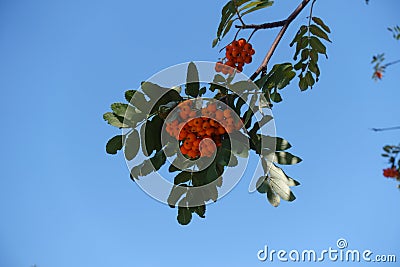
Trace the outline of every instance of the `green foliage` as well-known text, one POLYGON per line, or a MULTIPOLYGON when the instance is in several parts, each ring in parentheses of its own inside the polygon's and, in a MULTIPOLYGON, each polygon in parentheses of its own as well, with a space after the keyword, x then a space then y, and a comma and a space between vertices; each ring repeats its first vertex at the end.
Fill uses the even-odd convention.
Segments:
POLYGON ((286 87, 295 76, 296 74, 291 63, 283 63, 274 65, 270 72, 269 72, 258 80, 258 84, 259 84, 266 99, 270 100, 277 103, 282 101, 282 97, 278 91, 286 87))
POLYGON ((109 154, 117 154, 118 151, 121 150, 124 144, 124 140, 125 136, 123 135, 118 135, 116 136, 115 136, 108 141, 106 145, 106 152, 109 154))
POLYGON ((327 57, 326 47, 321 40, 331 42, 328 35, 331 32, 329 27, 318 17, 312 17, 310 21, 309 25, 302 25, 290 44, 291 48, 296 43, 295 53, 293 58, 298 62, 294 65, 294 69, 299 72, 299 88, 303 91, 313 87, 316 82, 318 82, 320 74, 320 70, 318 64, 319 54, 325 55, 326 59, 327 57), (311 24, 311 20, 315 23, 311 24))
POLYGON ((251 150, 267 161, 263 165, 271 165, 265 171, 265 180, 257 191, 267 194, 267 198, 274 207, 280 204, 280 198, 292 202, 295 198, 289 187, 299 185, 296 181, 286 175, 276 164, 282 164, 286 165, 299 163, 301 159, 285 150, 291 148, 290 143, 282 138, 262 135, 260 129, 272 121, 272 116, 265 115, 257 122, 254 112, 264 106, 258 93, 258 86, 262 87, 262 95, 266 95, 268 99, 276 102, 276 95, 278 91, 287 86, 296 74, 291 63, 276 64, 268 73, 255 83, 248 81, 233 81, 233 77, 224 78, 220 75, 216 75, 213 82, 207 87, 200 87, 198 70, 194 63, 190 63, 188 67, 186 87, 184 92, 191 98, 216 90, 214 98, 224 102, 236 112, 239 117, 243 119, 247 132, 235 131, 224 137, 216 151, 216 156, 210 164, 202 168, 201 163, 195 163, 191 160, 178 157, 176 144, 168 143, 163 146, 161 142, 161 134, 163 130, 164 118, 184 99, 180 94, 180 90, 165 88, 150 82, 143 82, 140 90, 129 90, 125 92, 125 99, 130 103, 113 103, 111 107, 112 111, 104 114, 104 119, 113 126, 121 128, 128 128, 125 134, 116 136, 110 139, 106 146, 107 153, 115 154, 124 147, 124 155, 127 160, 132 160, 138 155, 139 151, 148 158, 131 169, 130 176, 132 180, 136 180, 162 168, 167 162, 167 157, 177 156, 168 167, 169 173, 174 173, 173 186, 167 201, 171 207, 179 206, 177 219, 180 224, 185 225, 190 223, 194 212, 201 218, 205 218, 206 204, 210 201, 218 201, 218 188, 222 186, 225 168, 237 166, 239 157, 248 157, 251 150), (185 168, 193 168, 201 171, 188 172, 185 168), (245 102, 250 98, 250 103, 245 102))
POLYGON ((231 0, 226 3, 222 10, 221 19, 217 31, 217 36, 212 43, 212 47, 215 47, 218 43, 230 30, 234 22, 239 19, 238 14, 242 17, 257 10, 259 10, 271 6, 273 3, 273 1, 267 0, 252 0, 254 1, 246 0, 231 0))
POLYGON ((186 88, 185 90, 186 94, 195 98, 198 97, 200 88, 199 77, 198 71, 196 66, 192 61, 188 66, 187 77, 186 84, 186 88))
POLYGON ((140 139, 139 134, 137 130, 133 129, 126 139, 125 152, 124 150, 125 158, 128 160, 132 160, 137 154, 139 150, 140 146, 140 139))
POLYGON ((393 38, 397 40, 400 40, 400 26, 397 25, 391 28, 388 28, 389 31, 393 34, 393 38))

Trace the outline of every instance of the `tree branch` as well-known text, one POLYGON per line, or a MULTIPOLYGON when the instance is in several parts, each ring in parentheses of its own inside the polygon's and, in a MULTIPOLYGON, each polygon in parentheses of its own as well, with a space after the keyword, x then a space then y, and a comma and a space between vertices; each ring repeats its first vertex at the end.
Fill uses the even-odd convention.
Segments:
POLYGON ((262 63, 255 72, 251 75, 250 80, 255 80, 260 73, 264 70, 265 70, 267 66, 269 61, 277 47, 279 43, 287 29, 290 24, 298 15, 305 7, 311 0, 303 0, 298 6, 289 16, 285 21, 285 22, 271 46, 271 47, 267 53, 262 63))
POLYGON ((287 21, 288 20, 280 20, 282 21, 268 22, 270 23, 257 24, 239 25, 235 25, 236 28, 243 29, 257 29, 255 30, 264 29, 268 29, 273 28, 280 27, 284 26, 287 21))
POLYGON ((379 131, 395 130, 396 130, 400 129, 400 126, 398 126, 394 127, 380 128, 373 128, 370 130, 378 132, 379 131))

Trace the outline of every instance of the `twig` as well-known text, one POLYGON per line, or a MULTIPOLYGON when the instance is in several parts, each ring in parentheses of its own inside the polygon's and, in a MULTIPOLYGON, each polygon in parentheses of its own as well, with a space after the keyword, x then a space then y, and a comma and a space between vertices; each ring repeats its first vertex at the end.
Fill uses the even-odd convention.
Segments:
POLYGON ((280 27, 284 26, 287 21, 288 20, 282 20, 280 21, 270 22, 261 24, 257 24, 239 25, 235 25, 236 28, 243 29, 258 29, 256 30, 263 29, 268 29, 273 28, 280 27))
POLYGON ((378 132, 379 131, 395 130, 396 130, 400 129, 400 126, 398 126, 394 127, 380 128, 373 128, 370 130, 378 132))
POLYGON ((285 21, 285 22, 271 46, 271 47, 267 53, 262 63, 255 72, 251 75, 250 80, 254 80, 267 66, 269 61, 277 47, 279 43, 287 29, 290 24, 298 15, 305 7, 311 0, 303 0, 298 6, 289 16, 285 21))
POLYGON ((234 6, 239 20, 241 23, 243 27, 245 24, 239 12, 238 8, 236 4, 236 1, 233 1, 234 6))
POLYGON ((384 65, 384 67, 385 67, 396 64, 396 63, 400 63, 400 60, 395 60, 397 61, 390 62, 384 65))
MULTIPOLYGON (((254 29, 250 35, 247 41, 248 43, 250 40, 257 30, 258 29, 254 29)), ((239 30, 240 30, 240 29, 239 28, 239 30)))

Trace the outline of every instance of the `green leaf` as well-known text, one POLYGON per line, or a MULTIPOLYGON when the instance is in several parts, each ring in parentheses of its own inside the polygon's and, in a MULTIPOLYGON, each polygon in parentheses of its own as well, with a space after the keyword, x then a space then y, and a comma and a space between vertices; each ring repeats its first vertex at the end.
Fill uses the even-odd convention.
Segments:
POLYGON ((315 83, 315 81, 310 71, 307 71, 305 77, 304 77, 307 82, 308 85, 312 88, 312 87, 315 83))
POLYGON ((317 17, 312 17, 312 20, 317 24, 323 28, 326 32, 331 33, 330 28, 326 25, 325 24, 322 20, 323 19, 321 19, 317 17))
POLYGON ((326 48, 324 44, 322 44, 322 43, 317 37, 313 36, 311 37, 310 38, 310 43, 311 47, 317 51, 318 53, 326 55, 326 48))
POLYGON ((184 225, 185 225, 189 224, 192 218, 192 214, 189 209, 188 207, 183 207, 179 206, 178 209, 178 214, 177 219, 179 224, 184 225))
POLYGON ((117 154, 117 151, 121 150, 123 146, 124 142, 125 135, 118 135, 116 136, 115 136, 108 141, 106 145, 106 152, 109 154, 117 154))
POLYGON ((294 71, 290 70, 284 73, 285 76, 276 84, 278 90, 285 88, 295 76, 297 74, 294 71))
POLYGON ((245 91, 250 91, 256 89, 258 89, 254 82, 245 80, 241 80, 243 81, 234 82, 236 83, 229 85, 230 90, 236 93, 241 93, 245 91))
POLYGON ((192 173, 191 172, 183 171, 181 172, 177 175, 175 176, 174 180, 174 184, 177 185, 182 184, 180 183, 185 183, 191 180, 192 173))
POLYGON ((161 141, 161 133, 162 129, 163 121, 159 116, 154 116, 152 120, 148 120, 147 122, 142 125, 141 132, 141 133, 142 150, 146 157, 147 156, 151 155, 154 150, 158 151, 161 150, 162 146, 161 141))
POLYGON ((111 125, 115 127, 122 128, 130 128, 130 126, 126 124, 123 123, 124 119, 122 117, 118 116, 115 114, 111 112, 108 112, 103 115, 103 119, 105 120, 111 125))
POLYGON ((212 43, 212 48, 214 48, 217 44, 219 40, 218 38, 215 38, 212 43))
POLYGON ((276 137, 261 135, 259 133, 258 137, 263 139, 264 147, 261 148, 269 150, 268 152, 272 150, 279 151, 283 151, 288 149, 292 147, 290 143, 286 140, 280 137, 276 137), (276 145, 275 146, 275 147, 272 146, 276 145))
POLYGON ((315 49, 311 49, 310 52, 311 63, 312 62, 314 62, 316 64, 318 60, 318 53, 315 49))
POLYGON ((257 6, 253 7, 242 13, 241 12, 241 16, 243 16, 247 14, 251 13, 257 10, 259 10, 263 8, 271 6, 273 3, 273 1, 269 2, 271 1, 266 1, 266 2, 258 4, 257 6))
POLYGON ((231 167, 236 167, 238 165, 238 161, 237 157, 232 154, 231 154, 229 162, 230 163, 226 166, 231 167))
POLYGON ((225 27, 225 28, 221 37, 222 38, 228 33, 231 28, 233 23, 235 20, 229 20, 225 27))
POLYGON ((111 108, 116 115, 121 117, 125 117, 125 114, 127 110, 128 106, 128 104, 120 103, 113 103, 112 105, 111 103, 111 108))
POLYGON ((203 88, 200 88, 199 92, 199 96, 201 96, 205 94, 206 92, 206 87, 201 87, 203 88))
POLYGON ((283 199, 287 201, 291 201, 295 200, 295 198, 289 187, 285 181, 281 179, 277 179, 273 177, 270 177, 269 182, 270 180, 270 185, 273 190, 277 194, 283 199))
POLYGON ((300 185, 300 183, 294 179, 290 177, 286 177, 288 178, 287 182, 288 186, 293 187, 291 186, 296 186, 300 185))
POLYGON ((301 37, 299 41, 296 44, 296 49, 295 54, 293 58, 295 60, 297 60, 297 57, 300 51, 308 46, 309 42, 309 38, 306 36, 302 36, 304 37, 301 37))
POLYGON ((283 165, 291 165, 299 163, 303 160, 302 159, 288 152, 285 152, 281 151, 275 153, 276 158, 276 162, 283 165))
POLYGON ((316 36, 324 39, 329 42, 331 42, 331 41, 328 36, 321 28, 314 24, 310 25, 309 29, 312 34, 316 36))
POLYGON ((280 198, 272 189, 269 185, 268 183, 266 186, 267 195, 267 199, 272 206, 277 207, 280 205, 280 198))
POLYGON ((172 188, 167 200, 168 205, 172 208, 174 208, 176 204, 183 195, 187 193, 187 187, 183 186, 178 186, 174 185, 173 188, 172 188))
POLYGON ((125 98, 129 103, 137 108, 142 111, 146 111, 148 109, 147 105, 147 101, 143 93, 136 90, 129 90, 125 92, 125 98))
POLYGON ((278 103, 282 101, 282 97, 281 97, 280 93, 279 93, 276 91, 274 91, 274 92, 270 94, 270 98, 273 102, 278 103))
POLYGON ((137 154, 139 150, 140 144, 140 139, 139 134, 137 130, 133 129, 131 133, 128 136, 126 140, 124 154, 125 152, 125 157, 128 161, 133 159, 137 154))
POLYGON ((262 194, 268 193, 267 192, 268 190, 268 186, 267 179, 265 176, 261 176, 258 180, 256 184, 257 191, 262 194))
POLYGON ((294 38, 290 44, 290 48, 291 47, 301 39, 307 31, 308 27, 304 25, 302 25, 298 31, 294 38))
POLYGON ((304 77, 300 77, 299 83, 299 87, 301 90, 302 91, 307 90, 308 86, 308 82, 307 81, 304 77))
POLYGON ((150 160, 155 170, 159 170, 166 162, 166 156, 163 150, 159 150, 150 160))
POLYGON ((202 204, 204 205, 198 206, 194 209, 196 210, 194 210, 197 215, 202 218, 205 218, 206 206, 207 205, 202 204))
POLYGON ((273 117, 269 115, 264 115, 261 119, 260 121, 255 122, 253 128, 249 131, 249 135, 251 136, 257 133, 258 130, 273 119, 273 117))
POLYGON ((199 76, 198 71, 196 65, 192 62, 190 62, 188 66, 187 74, 186 85, 185 93, 190 96, 194 97, 198 97, 199 93, 200 85, 199 80, 199 76))
POLYGON ((144 93, 151 99, 157 99, 166 91, 170 89, 165 88, 151 82, 146 81, 141 83, 141 87, 144 93))

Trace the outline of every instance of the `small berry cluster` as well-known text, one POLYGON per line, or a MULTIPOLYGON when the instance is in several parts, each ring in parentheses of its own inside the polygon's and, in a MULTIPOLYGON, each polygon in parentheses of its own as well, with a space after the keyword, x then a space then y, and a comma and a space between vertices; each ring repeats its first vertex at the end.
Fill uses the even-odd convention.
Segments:
POLYGON ((398 170, 394 167, 390 168, 388 168, 383 170, 383 175, 388 178, 400 178, 400 174, 398 170))
POLYGON ((241 119, 236 122, 232 115, 231 110, 227 109, 218 109, 216 103, 209 103, 205 108, 195 109, 191 100, 188 100, 179 104, 179 118, 166 123, 166 130, 168 134, 180 141, 180 151, 190 159, 195 159, 201 157, 211 157, 215 151, 222 143, 225 134, 241 129, 243 125, 241 119))
POLYGON ((221 61, 217 62, 215 68, 216 72, 221 72, 224 74, 232 74, 234 69, 242 73, 244 64, 248 64, 252 62, 252 57, 255 53, 255 51, 250 43, 249 43, 244 39, 240 39, 234 41, 226 47, 226 57, 225 55, 226 62, 221 61))

